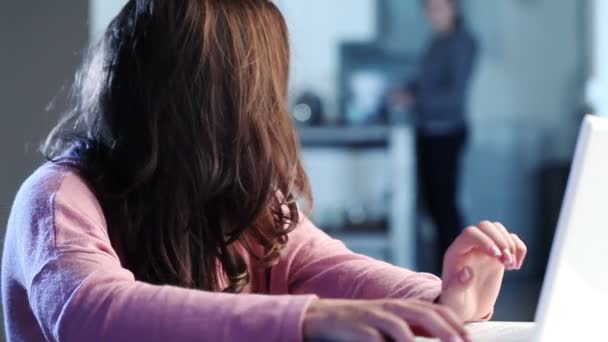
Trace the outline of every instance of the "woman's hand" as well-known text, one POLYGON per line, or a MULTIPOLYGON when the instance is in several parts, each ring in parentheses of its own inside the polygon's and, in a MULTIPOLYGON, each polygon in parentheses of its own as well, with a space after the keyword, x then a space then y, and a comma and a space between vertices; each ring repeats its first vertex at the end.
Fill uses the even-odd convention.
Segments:
POLYGON ((306 340, 335 341, 383 341, 387 340, 398 341, 415 341, 415 335, 420 335, 439 338, 443 341, 458 342, 470 340, 464 328, 464 323, 452 310, 447 307, 419 300, 407 299, 405 300, 317 300, 311 304, 305 315, 304 322, 304 336, 306 340))
POLYGON ((449 307, 462 319, 466 322, 487 319, 492 314, 495 303, 501 287, 503 276, 505 270, 517 270, 521 268, 527 252, 526 246, 518 236, 511 233, 500 223, 484 221, 478 225, 467 227, 448 249, 444 257, 442 277, 443 283, 442 293, 438 302, 449 307))

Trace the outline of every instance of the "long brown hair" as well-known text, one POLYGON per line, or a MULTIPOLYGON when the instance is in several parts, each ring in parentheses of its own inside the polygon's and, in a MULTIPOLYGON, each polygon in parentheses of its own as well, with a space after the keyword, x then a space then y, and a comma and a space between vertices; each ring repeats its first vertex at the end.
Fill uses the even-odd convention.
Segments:
POLYGON ((103 207, 111 240, 124 266, 132 271, 138 280, 206 290, 240 292, 249 281, 248 268, 236 244, 241 244, 256 264, 271 268, 288 239, 287 235, 300 220, 296 200, 311 202, 309 185, 299 157, 299 145, 285 104, 289 69, 288 33, 285 22, 276 6, 268 0, 130 0, 111 23, 99 45, 91 51, 76 79, 74 90, 74 108, 51 133, 44 148, 45 155, 54 162, 70 162, 91 186, 103 207), (227 288, 221 288, 219 276, 228 280, 227 288))

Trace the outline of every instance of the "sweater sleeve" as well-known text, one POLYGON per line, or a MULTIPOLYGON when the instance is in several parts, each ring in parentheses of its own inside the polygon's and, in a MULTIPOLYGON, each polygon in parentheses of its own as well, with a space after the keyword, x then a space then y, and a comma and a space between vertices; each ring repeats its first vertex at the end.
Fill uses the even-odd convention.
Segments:
POLYGON ((111 245, 98 213, 98 207, 93 196, 85 195, 88 191, 85 185, 75 175, 67 175, 54 197, 52 218, 39 221, 35 231, 47 231, 52 228, 53 234, 32 235, 28 248, 32 253, 23 267, 29 280, 26 285, 31 307, 47 339, 53 341, 168 341, 193 341, 197 340, 226 341, 253 339, 262 339, 270 341, 297 341, 302 339, 301 329, 303 314, 314 296, 281 296, 213 293, 167 286, 156 286, 137 281, 131 272, 123 268, 111 245))
POLYGON ((340 241, 333 239, 312 224, 305 216, 301 223, 292 233, 286 251, 278 265, 273 268, 271 276, 271 290, 276 293, 284 293, 299 294, 314 293, 324 298, 365 299, 394 298, 417 298, 433 302, 439 295, 441 290, 441 280, 433 275, 424 273, 418 273, 405 269, 352 252, 340 241))

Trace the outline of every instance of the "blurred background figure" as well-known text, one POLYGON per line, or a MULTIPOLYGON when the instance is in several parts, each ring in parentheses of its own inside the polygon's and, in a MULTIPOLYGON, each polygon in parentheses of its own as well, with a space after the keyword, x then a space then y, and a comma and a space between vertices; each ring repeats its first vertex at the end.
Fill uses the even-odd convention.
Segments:
POLYGON ((458 190, 462 152, 468 136, 469 126, 466 115, 466 101, 477 53, 477 43, 464 21, 457 0, 423 0, 423 4, 433 35, 429 46, 424 53, 415 79, 408 84, 405 89, 395 95, 395 101, 403 105, 412 107, 416 117, 417 157, 421 194, 437 228, 437 245, 433 272, 440 274, 443 254, 464 226, 463 220, 458 203, 458 190))

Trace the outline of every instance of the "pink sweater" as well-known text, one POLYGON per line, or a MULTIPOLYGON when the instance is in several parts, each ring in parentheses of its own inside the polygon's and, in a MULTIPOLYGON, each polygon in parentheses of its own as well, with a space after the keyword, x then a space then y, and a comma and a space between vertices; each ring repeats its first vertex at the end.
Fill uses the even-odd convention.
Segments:
POLYGON ((244 340, 301 341, 303 316, 308 305, 318 298, 419 298, 431 301, 440 295, 441 282, 436 276, 412 272, 351 252, 342 243, 327 236, 305 218, 293 232, 278 264, 272 268, 269 278, 252 268, 252 282, 243 294, 214 293, 168 286, 156 286, 134 280, 133 274, 122 266, 108 238, 107 227, 99 204, 91 190, 79 176, 66 167, 46 163, 26 181, 17 195, 9 220, 2 263, 2 295, 8 341, 198 341, 233 341, 244 340))

